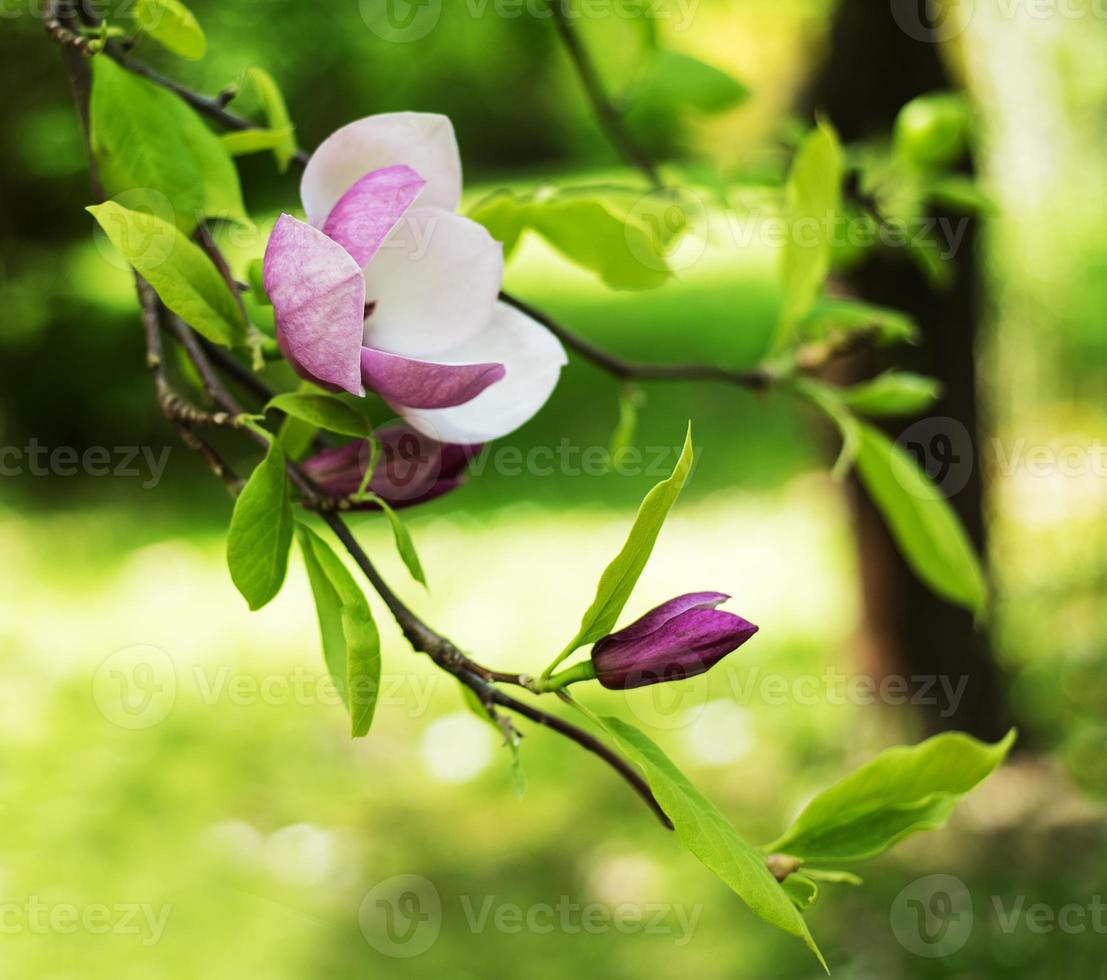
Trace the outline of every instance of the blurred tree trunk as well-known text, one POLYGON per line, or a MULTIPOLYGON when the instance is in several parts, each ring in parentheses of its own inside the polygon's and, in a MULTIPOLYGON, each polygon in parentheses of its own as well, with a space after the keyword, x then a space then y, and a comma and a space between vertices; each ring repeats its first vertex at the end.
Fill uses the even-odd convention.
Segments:
MULTIPOLYGON (((971 615, 936 597, 920 582, 901 557, 878 513, 855 482, 851 493, 859 543, 870 667, 875 674, 945 676, 955 688, 965 676, 964 689, 954 711, 936 685, 939 705, 921 705, 928 730, 960 729, 985 737, 1000 735, 1007 719, 1003 678, 992 654, 986 631, 975 629, 971 615)), ((812 81, 807 107, 825 112, 847 142, 889 134, 900 106, 917 95, 953 87, 936 44, 912 39, 899 28, 888 5, 866 0, 840 0, 833 24, 826 60, 812 81)), ((946 291, 934 292, 903 248, 873 250, 867 260, 844 277, 844 284, 862 298, 908 312, 917 320, 924 338, 919 350, 895 350, 895 359, 906 368, 939 377, 946 393, 930 417, 951 417, 964 425, 976 445, 980 445, 975 347, 982 296, 976 257, 976 229, 973 221, 953 261, 956 283, 946 291)), ((950 499, 977 548, 983 549, 985 535, 978 453, 969 481, 950 499)), ((858 366, 866 375, 888 366, 877 351, 858 366)), ((885 428, 894 440, 915 420, 900 419, 885 428)))

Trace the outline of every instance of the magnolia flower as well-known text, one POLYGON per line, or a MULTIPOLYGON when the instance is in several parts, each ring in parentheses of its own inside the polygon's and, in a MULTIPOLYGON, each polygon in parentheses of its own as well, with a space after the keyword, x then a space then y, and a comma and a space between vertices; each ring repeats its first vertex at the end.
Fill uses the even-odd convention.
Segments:
POLYGON ((715 608, 730 597, 723 593, 703 592, 683 595, 660 605, 629 626, 599 640, 592 649, 591 663, 595 676, 605 688, 626 689, 687 678, 705 672, 755 634, 759 628, 741 617, 715 608))
POLYGON ((268 242, 264 262, 264 284, 275 310, 277 340, 285 357, 301 376, 326 388, 361 395, 374 390, 415 429, 443 443, 479 443, 507 434, 531 418, 550 396, 566 358, 559 341, 540 324, 498 299, 503 273, 502 246, 480 225, 456 214, 461 192, 461 163, 452 125, 445 116, 406 112, 370 116, 339 129, 322 144, 307 163, 300 189, 308 224, 282 213, 268 242))
MULTIPOLYGON (((457 489, 465 480, 465 468, 482 447, 441 444, 401 423, 380 428, 374 434, 381 453, 366 489, 395 509, 411 506, 431 500, 457 489)), ((328 496, 347 497, 359 491, 371 455, 368 441, 359 440, 340 447, 323 450, 301 463, 304 473, 328 496)), ((376 505, 368 502, 354 506, 372 510, 376 505)))

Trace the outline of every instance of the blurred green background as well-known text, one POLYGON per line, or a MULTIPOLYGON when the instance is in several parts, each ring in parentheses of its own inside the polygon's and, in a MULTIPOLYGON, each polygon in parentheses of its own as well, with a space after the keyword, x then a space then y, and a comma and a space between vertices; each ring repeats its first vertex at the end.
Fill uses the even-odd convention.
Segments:
MULTIPOLYGON (((0 494, 0 972, 11 977, 423 977, 702 976, 705 980, 819 975, 802 946, 766 926, 668 837, 598 762, 530 725, 522 749, 528 787, 523 797, 492 731, 466 712, 454 684, 411 653, 380 608, 387 684, 372 736, 351 745, 342 711, 325 687, 311 596, 297 560, 281 596, 251 616, 228 580, 221 552, 230 501, 159 417, 146 373, 131 281, 93 243, 85 155, 62 64, 34 10, 8 3, 0 27, 4 207, 0 211, 0 446, 172 448, 160 481, 138 457, 138 477, 4 475, 0 494), (419 956, 391 958, 374 917, 375 899, 409 887, 415 874, 441 904, 419 956), (554 908, 553 929, 520 927, 495 910, 554 908), (110 928, 68 927, 63 909, 108 908, 110 928), (639 935, 609 924, 624 903, 654 922, 639 935), (598 908, 592 928, 559 902, 598 908)), ((1088 906, 1105 893, 1107 758, 1107 340, 1107 176, 1107 24, 1094 4, 1068 3, 1041 17, 1034 6, 980 0, 943 51, 983 119, 977 165, 998 210, 985 225, 979 256, 987 289, 981 357, 990 553, 999 599, 989 628, 1028 747, 962 804, 948 830, 916 837, 860 869, 865 887, 828 886, 808 917, 838 977, 1105 977, 1107 926, 1037 931, 1016 908, 1088 906), (902 889, 935 874, 956 876, 971 895, 974 915, 959 948, 942 957, 917 955, 902 889)), ((645 726, 753 841, 773 839, 812 794, 887 745, 921 736, 913 709, 841 695, 842 679, 881 674, 867 659, 849 500, 826 474, 834 440, 787 399, 695 385, 649 386, 637 443, 665 452, 694 418, 700 463, 628 609, 635 614, 689 589, 723 589, 762 632, 738 657, 680 690, 586 697, 645 726)), ((173 62, 144 42, 136 54, 210 93, 258 63, 280 80, 304 148, 358 116, 401 108, 446 112, 457 126, 471 201, 495 187, 634 181, 598 133, 550 23, 513 4, 449 2, 426 35, 401 44, 382 36, 375 3, 194 2, 211 47, 201 63, 173 62)), ((490 464, 461 491, 409 516, 432 591, 409 584, 378 519, 361 517, 357 527, 374 559, 426 617, 486 663, 536 672, 560 646, 629 523, 632 506, 660 473, 519 475, 490 464)), ((753 94, 724 115, 640 118, 638 133, 657 151, 745 172, 744 204, 760 202, 786 159, 786 133, 826 52, 835 4, 821 0, 705 0, 663 4, 657 23, 666 44, 734 73, 753 94)), ((598 343, 643 360, 700 357, 738 366, 756 363, 776 316, 779 295, 773 250, 717 237, 679 280, 647 294, 614 294, 531 239, 509 266, 507 286, 598 343)), ((604 447, 617 418, 615 382, 573 359, 546 411, 495 448, 604 447)), ((607 15, 583 19, 582 31, 616 89, 638 72, 642 19, 607 15)), ((248 206, 261 225, 296 202, 296 180, 262 154, 240 159, 248 206)))

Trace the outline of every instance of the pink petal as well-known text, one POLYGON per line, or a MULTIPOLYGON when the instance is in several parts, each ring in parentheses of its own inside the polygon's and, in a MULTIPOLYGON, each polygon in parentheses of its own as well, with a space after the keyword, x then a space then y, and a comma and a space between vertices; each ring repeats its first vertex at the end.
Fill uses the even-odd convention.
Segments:
POLYGON ((283 354, 300 376, 331 389, 362 395, 360 356, 364 326, 365 287, 361 270, 346 249, 316 229, 286 214, 281 214, 270 237, 264 257, 264 286, 274 308, 277 340, 283 354))
POLYGON ((503 379, 505 372, 504 365, 497 363, 470 363, 448 364, 414 359, 365 347, 361 352, 361 367, 363 383, 394 405, 426 409, 453 407, 470 401, 491 385, 503 379))
POLYGON ((441 442, 463 444, 487 442, 512 432, 534 416, 552 393, 566 359, 562 345, 546 328, 513 307, 500 302, 485 330, 469 341, 439 356, 445 362, 495 361, 503 364, 506 370, 504 380, 486 390, 474 399, 456 407, 440 409, 420 409, 393 403, 393 407, 417 430, 441 442))
POLYGON ((300 187, 301 199, 312 224, 319 226, 350 186, 369 171, 400 164, 410 166, 428 182, 420 195, 420 204, 455 211, 459 205, 461 192, 461 162, 453 126, 447 117, 430 113, 397 112, 369 116, 338 129, 321 144, 311 157, 305 169, 300 187))
POLYGON ((343 194, 327 217, 322 228, 323 233, 344 247, 363 269, 374 256, 382 243, 425 186, 425 181, 410 167, 399 165, 370 172, 361 177, 343 194))

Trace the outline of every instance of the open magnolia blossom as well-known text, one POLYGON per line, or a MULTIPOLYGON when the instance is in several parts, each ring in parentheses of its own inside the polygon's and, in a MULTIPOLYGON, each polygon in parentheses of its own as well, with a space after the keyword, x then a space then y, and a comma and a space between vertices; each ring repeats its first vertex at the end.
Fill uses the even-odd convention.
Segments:
POLYGON ((330 136, 310 158, 300 186, 308 224, 282 213, 267 244, 263 280, 275 312, 277 339, 284 355, 301 376, 328 389, 361 395, 374 390, 414 428, 441 443, 473 444, 504 436, 531 418, 550 396, 566 358, 559 341, 540 324, 498 299, 503 275, 502 247, 482 226, 456 214, 461 194, 461 162, 452 124, 442 115, 404 112, 370 116, 343 127, 330 136))

